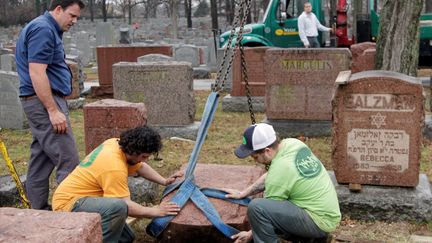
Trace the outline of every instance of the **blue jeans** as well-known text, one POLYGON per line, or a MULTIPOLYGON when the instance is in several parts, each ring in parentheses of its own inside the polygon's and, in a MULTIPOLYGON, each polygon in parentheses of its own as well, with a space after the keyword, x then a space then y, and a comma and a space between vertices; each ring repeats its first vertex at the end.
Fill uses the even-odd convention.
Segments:
POLYGON ((252 228, 254 243, 275 243, 279 242, 279 237, 288 238, 297 236, 311 238, 319 238, 326 237, 326 232, 322 231, 314 222, 306 211, 287 200, 282 201, 270 200, 272 199, 257 198, 250 203, 248 207, 247 215, 252 228))
POLYGON ((128 207, 126 203, 121 199, 116 198, 98 197, 83 197, 76 201, 73 207, 72 212, 90 212, 99 213, 101 216, 101 221, 103 238, 103 242, 131 242, 135 239, 135 235, 132 229, 126 224, 126 220, 128 216, 128 207))

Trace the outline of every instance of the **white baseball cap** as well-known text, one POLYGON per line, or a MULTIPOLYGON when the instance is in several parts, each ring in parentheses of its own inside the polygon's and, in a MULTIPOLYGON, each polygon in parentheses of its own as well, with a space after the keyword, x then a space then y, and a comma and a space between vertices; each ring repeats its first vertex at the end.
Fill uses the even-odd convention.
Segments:
POLYGON ((267 147, 275 142, 277 138, 276 133, 271 125, 264 123, 261 123, 252 125, 246 129, 243 135, 242 143, 234 152, 236 156, 240 158, 244 158, 250 155, 254 152, 267 147))

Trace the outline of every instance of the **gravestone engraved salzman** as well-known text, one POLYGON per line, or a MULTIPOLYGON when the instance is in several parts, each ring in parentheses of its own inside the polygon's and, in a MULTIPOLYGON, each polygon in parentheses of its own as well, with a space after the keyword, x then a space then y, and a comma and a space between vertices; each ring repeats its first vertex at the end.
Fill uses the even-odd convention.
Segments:
POLYGON ((336 166, 335 171, 336 177, 339 183, 351 183, 413 187, 418 185, 420 152, 422 135, 422 127, 424 123, 424 99, 421 81, 413 77, 389 71, 367 71, 353 74, 346 83, 338 86, 333 99, 333 150, 332 157, 336 166))

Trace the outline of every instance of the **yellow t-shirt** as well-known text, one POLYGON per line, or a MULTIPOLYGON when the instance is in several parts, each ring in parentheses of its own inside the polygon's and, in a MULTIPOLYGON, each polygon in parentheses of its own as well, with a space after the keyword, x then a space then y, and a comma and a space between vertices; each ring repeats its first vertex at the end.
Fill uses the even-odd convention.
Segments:
POLYGON ((53 196, 52 206, 54 211, 71 211, 74 204, 79 198, 88 196, 93 197, 115 197, 117 198, 128 197, 130 194, 128 186, 128 175, 136 172, 142 165, 141 163, 131 166, 127 164, 125 155, 122 151, 118 143, 118 139, 114 138, 107 140, 90 153, 74 170, 70 175, 60 183, 53 196))

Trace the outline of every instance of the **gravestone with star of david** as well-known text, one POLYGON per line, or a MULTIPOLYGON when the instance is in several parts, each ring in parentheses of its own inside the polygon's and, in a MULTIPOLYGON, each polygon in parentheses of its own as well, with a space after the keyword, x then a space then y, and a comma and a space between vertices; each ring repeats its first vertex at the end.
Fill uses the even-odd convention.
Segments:
POLYGON ((332 99, 333 125, 332 159, 335 165, 335 173, 338 183, 351 183, 413 187, 417 186, 419 178, 419 166, 422 135, 422 128, 424 121, 424 99, 422 85, 419 79, 399 73, 387 71, 367 71, 345 76, 345 80, 337 79, 338 86, 332 99))

